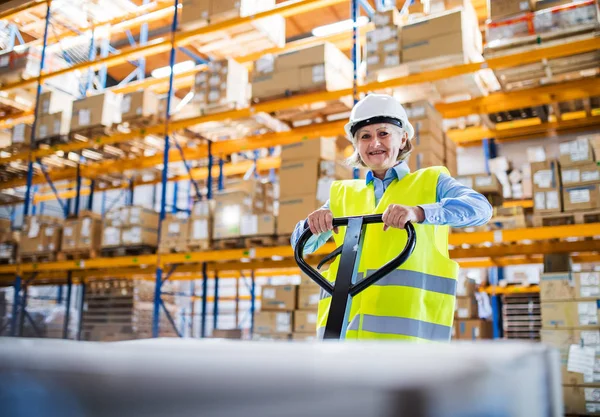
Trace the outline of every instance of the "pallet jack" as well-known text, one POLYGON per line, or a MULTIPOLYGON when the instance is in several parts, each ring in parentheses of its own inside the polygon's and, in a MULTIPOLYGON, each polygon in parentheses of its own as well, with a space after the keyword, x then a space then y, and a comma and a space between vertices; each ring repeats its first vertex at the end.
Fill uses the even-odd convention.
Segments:
POLYGON ((416 245, 416 233, 414 227, 410 222, 406 222, 405 229, 408 236, 406 246, 399 255, 368 276, 358 282, 354 282, 360 259, 358 252, 362 244, 365 230, 364 226, 370 224, 383 223, 382 214, 334 218, 333 227, 347 226, 343 244, 323 259, 315 270, 303 259, 304 247, 313 234, 308 227, 302 234, 295 247, 294 254, 295 260, 302 271, 332 297, 324 334, 324 339, 344 339, 346 331, 352 298, 380 280, 403 264, 411 255, 416 245), (339 254, 341 256, 337 274, 334 284, 325 279, 318 271, 323 264, 336 258, 339 254))

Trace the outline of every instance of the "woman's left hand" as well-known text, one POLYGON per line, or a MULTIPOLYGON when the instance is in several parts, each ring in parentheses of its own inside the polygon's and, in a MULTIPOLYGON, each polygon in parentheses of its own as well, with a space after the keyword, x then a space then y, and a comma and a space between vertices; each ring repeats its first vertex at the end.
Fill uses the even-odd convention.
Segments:
POLYGON ((383 214, 382 218, 384 225, 383 231, 385 231, 390 227, 398 228, 400 229, 404 228, 407 222, 420 223, 425 220, 425 215, 424 210, 420 207, 416 207, 394 204, 390 204, 383 214))

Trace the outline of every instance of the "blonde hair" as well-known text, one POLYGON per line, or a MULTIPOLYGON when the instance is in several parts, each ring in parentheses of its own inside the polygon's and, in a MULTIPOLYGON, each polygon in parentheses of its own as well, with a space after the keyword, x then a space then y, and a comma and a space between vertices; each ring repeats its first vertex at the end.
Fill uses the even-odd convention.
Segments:
MULTIPOLYGON (((357 145, 356 135, 350 139, 354 148, 354 151, 350 157, 346 159, 346 163, 350 166, 356 168, 367 167, 360 156, 357 145)), ((402 161, 408 158, 412 150, 412 143, 410 139, 407 139, 404 148, 400 150, 396 159, 398 161, 402 161)), ((395 132, 393 133, 399 133, 403 136, 405 132, 404 129, 398 127, 394 125, 390 124, 390 125, 395 132)))

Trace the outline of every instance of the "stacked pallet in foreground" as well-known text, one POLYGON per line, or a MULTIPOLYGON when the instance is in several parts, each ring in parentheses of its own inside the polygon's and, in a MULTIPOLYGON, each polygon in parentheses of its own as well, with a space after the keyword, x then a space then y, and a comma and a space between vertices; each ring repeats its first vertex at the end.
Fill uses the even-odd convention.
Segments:
MULTIPOLYGON (((93 282, 86 285, 85 300, 82 328, 82 336, 83 340, 103 341, 126 340, 152 337, 153 303, 155 285, 153 281, 131 280, 113 280, 93 282)), ((161 337, 175 337, 176 333, 163 310, 161 308, 159 328, 161 337)), ((162 295, 163 302, 173 318, 175 320, 176 308, 173 295, 162 295)), ((163 285, 163 291, 168 291, 168 282, 163 285)))
MULTIPOLYGON (((565 410, 566 414, 591 415, 600 415, 600 311, 598 307, 600 303, 600 272, 571 272, 567 265, 565 272, 544 273, 540 285, 542 305, 542 322, 541 339, 543 343, 559 349, 561 354, 565 410), (572 362, 586 354, 596 358, 579 372, 572 372, 572 362)), ((560 255, 546 255, 546 257, 558 258, 560 255)))

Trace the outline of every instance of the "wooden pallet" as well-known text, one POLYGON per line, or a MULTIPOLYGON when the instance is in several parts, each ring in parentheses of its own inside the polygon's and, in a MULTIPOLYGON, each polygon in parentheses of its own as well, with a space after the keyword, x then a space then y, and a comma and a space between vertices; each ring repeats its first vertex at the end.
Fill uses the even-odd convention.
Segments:
POLYGON ((69 141, 69 136, 67 135, 53 135, 55 136, 51 136, 39 139, 35 139, 35 147, 40 149, 40 145, 45 145, 49 147, 57 146, 63 144, 68 143, 69 141))
POLYGON ((269 247, 276 246, 277 240, 277 236, 272 236, 268 235, 266 236, 250 236, 244 238, 244 246, 248 248, 251 247, 269 247))
POLYGON ((199 242, 189 243, 187 249, 188 252, 200 252, 204 251, 211 250, 211 245, 209 241, 205 241, 199 242))
POLYGON ((564 225, 593 223, 600 222, 600 210, 593 210, 589 211, 571 212, 546 214, 538 214, 533 216, 533 223, 534 227, 553 226, 564 225))
POLYGON ((160 245, 158 249, 158 253, 161 254, 168 254, 183 253, 190 252, 189 247, 185 246, 180 246, 160 245))
POLYGON ((201 113, 207 115, 224 112, 229 111, 233 111, 238 110, 242 107, 237 103, 227 103, 223 104, 210 104, 206 105, 201 108, 201 113))
POLYGON ((70 249, 66 250, 63 249, 57 256, 57 260, 61 261, 68 260, 76 260, 93 259, 98 257, 98 250, 94 249, 82 249, 74 250, 70 249))
POLYGON ((68 136, 70 140, 75 140, 79 137, 91 138, 101 136, 107 136, 115 132, 119 125, 115 123, 110 126, 96 125, 98 126, 90 126, 82 129, 78 129, 70 132, 68 136))
POLYGON ((213 248, 217 250, 236 249, 245 248, 245 242, 244 238, 240 237, 235 238, 219 239, 213 241, 213 248))
POLYGON ((108 257, 135 256, 151 254, 155 253, 157 248, 153 246, 143 245, 136 246, 130 246, 110 247, 106 247, 101 249, 101 255, 108 257))
POLYGON ((119 126, 119 128, 128 128, 133 129, 138 128, 142 128, 158 124, 160 121, 158 114, 152 114, 154 115, 135 117, 123 120, 119 126))
POLYGON ((53 262, 57 260, 57 252, 40 252, 42 253, 23 254, 19 254, 18 259, 18 263, 32 263, 49 262, 53 262))

